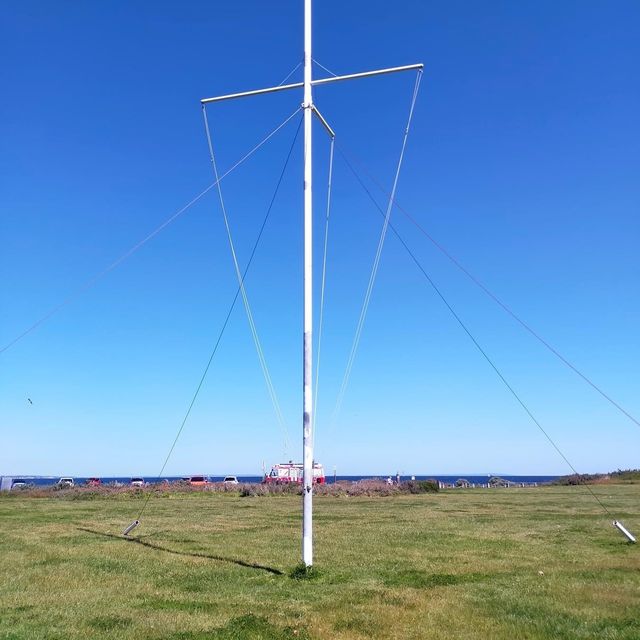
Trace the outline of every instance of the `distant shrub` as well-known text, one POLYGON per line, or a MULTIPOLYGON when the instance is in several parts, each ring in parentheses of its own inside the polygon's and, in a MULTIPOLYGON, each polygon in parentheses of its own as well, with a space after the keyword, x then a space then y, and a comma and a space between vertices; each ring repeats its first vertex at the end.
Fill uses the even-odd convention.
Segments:
POLYGON ((240 489, 240 496, 243 497, 259 496, 282 495, 301 495, 302 491, 302 486, 296 483, 286 483, 284 484, 244 484, 240 489))
POLYGON ((263 485, 244 484, 240 490, 240 497, 247 497, 262 496, 267 495, 266 487, 263 485))
POLYGON ((589 484, 600 481, 605 477, 601 474, 571 474, 573 475, 563 476, 553 481, 553 484, 564 486, 572 486, 585 484, 589 484))
POLYGON ((619 480, 633 482, 640 482, 640 469, 628 469, 624 470, 618 469, 618 470, 609 474, 612 480, 619 480))
MULTIPOLYGON (((292 495, 302 495, 302 484, 294 483, 286 483, 281 485, 270 486, 270 488, 273 492, 277 494, 292 495)), ((269 485, 262 485, 266 487, 269 487, 269 485)))
POLYGON ((88 489, 86 490, 79 490, 68 494, 68 499, 73 500, 88 501, 110 496, 110 494, 104 491, 88 489))
POLYGON ((426 493, 437 493, 439 490, 439 484, 437 480, 411 480, 405 483, 405 484, 409 492, 413 494, 426 493))
MULTIPOLYGON (((90 501, 98 499, 109 499, 139 501, 150 494, 163 499, 183 498, 187 499, 205 495, 224 494, 245 497, 288 496, 302 495, 303 487, 300 483, 266 484, 254 483, 246 483, 235 485, 226 485, 220 482, 212 483, 202 486, 193 486, 183 482, 168 482, 136 487, 124 484, 118 485, 114 483, 96 486, 80 485, 62 490, 56 485, 28 487, 21 490, 2 492, 0 498, 9 498, 18 494, 36 498, 54 497, 61 500, 80 501, 90 501)), ((319 496, 330 496, 344 499, 352 497, 390 497, 405 494, 435 493, 439 491, 439 483, 435 480, 414 480, 398 483, 388 484, 385 479, 371 478, 357 481, 344 481, 336 483, 323 483, 314 485, 314 493, 319 496)))

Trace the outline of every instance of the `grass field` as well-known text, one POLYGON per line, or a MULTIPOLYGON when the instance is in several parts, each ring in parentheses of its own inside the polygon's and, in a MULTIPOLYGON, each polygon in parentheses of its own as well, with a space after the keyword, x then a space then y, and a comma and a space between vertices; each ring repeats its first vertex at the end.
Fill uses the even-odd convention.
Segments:
MULTIPOLYGON (((195 640, 199 639, 384 638, 547 639, 594 638, 610 640, 640 638, 640 546, 627 544, 583 487, 549 487, 541 488, 488 490, 454 490, 433 494, 380 497, 318 497, 315 502, 315 572, 311 578, 296 579, 294 570, 300 555, 300 498, 296 496, 243 497, 216 493, 168 494, 152 500, 133 542, 122 539, 119 532, 136 516, 142 499, 131 494, 93 499, 43 498, 4 494, 0 499, 0 639, 98 638, 195 640)), ((593 486, 610 510, 634 532, 640 532, 640 485, 593 486)))

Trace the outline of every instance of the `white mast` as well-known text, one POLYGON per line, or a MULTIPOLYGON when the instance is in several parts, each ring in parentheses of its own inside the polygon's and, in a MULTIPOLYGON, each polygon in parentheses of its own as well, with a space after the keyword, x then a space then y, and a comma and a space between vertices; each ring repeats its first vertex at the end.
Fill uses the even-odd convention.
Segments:
POLYGON ((304 99, 303 103, 304 115, 304 266, 303 285, 304 291, 303 332, 303 531, 302 554, 303 562, 306 567, 312 566, 313 560, 312 529, 313 469, 313 443, 312 432, 313 428, 312 391, 312 318, 313 311, 312 298, 312 145, 312 116, 313 110, 312 87, 312 61, 311 0, 305 0, 304 23, 304 99))
POLYGON ((314 113, 332 139, 335 135, 330 126, 313 104, 312 90, 313 86, 410 70, 422 71, 423 64, 416 64, 312 80, 312 21, 311 10, 312 0, 304 0, 304 82, 295 83, 201 99, 203 107, 208 104, 233 99, 302 88, 304 92, 302 107, 304 111, 304 270, 303 281, 304 297, 303 320, 303 528, 302 559, 305 567, 311 567, 313 563, 312 499, 313 495, 313 441, 312 346, 312 287, 313 283, 312 274, 312 118, 314 113))

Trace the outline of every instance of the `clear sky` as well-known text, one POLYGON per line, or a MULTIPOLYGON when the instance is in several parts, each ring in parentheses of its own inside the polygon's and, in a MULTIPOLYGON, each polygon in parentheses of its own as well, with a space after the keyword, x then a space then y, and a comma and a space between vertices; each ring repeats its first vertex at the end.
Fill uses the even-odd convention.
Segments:
MULTIPOLYGON (((640 75, 640 4, 634 0, 539 2, 324 0, 314 7, 314 59, 337 74, 424 61, 425 70, 396 199, 442 244, 537 331, 637 418, 640 414, 640 254, 640 75)), ((278 84, 302 58, 302 2, 36 2, 3 3, 0 25, 1 86, 0 117, 0 343, 4 345, 112 262, 212 182, 199 102, 205 96, 278 84)), ((0 356, 0 474, 156 475, 189 404, 237 286, 219 207, 214 190, 127 260, 0 356)), ((472 345, 393 236, 389 234, 342 412, 330 421, 383 221, 340 157, 336 155, 315 457, 337 473, 565 473, 569 470, 472 345)), ((302 151, 300 138, 246 283, 256 322, 288 428, 288 448, 271 406, 242 306, 238 305, 166 474, 260 473, 261 465, 301 456, 302 151)), ((395 209, 391 220, 465 322, 558 445, 581 472, 640 466, 640 430, 559 362, 460 273, 395 209)), ((413 73, 318 88, 315 101, 336 131, 339 143, 389 189, 397 160, 414 81, 413 73)), ((222 184, 241 263, 245 264, 296 129, 297 118, 222 184)), ((227 168, 301 104, 301 93, 291 92, 212 106, 208 111, 220 168, 227 168)), ((328 142, 320 126, 316 127, 316 265, 320 267, 328 142)))

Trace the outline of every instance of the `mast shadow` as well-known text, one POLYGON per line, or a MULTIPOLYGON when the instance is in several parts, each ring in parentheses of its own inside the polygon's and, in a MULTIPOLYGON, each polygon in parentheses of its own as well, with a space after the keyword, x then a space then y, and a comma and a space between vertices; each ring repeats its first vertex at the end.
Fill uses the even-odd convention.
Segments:
POLYGON ((103 532, 83 527, 77 527, 78 530, 88 533, 108 538, 115 539, 137 544, 144 547, 171 554, 189 557, 206 559, 234 564, 242 567, 264 571, 276 575, 284 575, 284 572, 276 568, 261 564, 248 562, 243 560, 198 552, 192 552, 176 550, 153 543, 138 537, 126 537, 122 535, 103 532))

